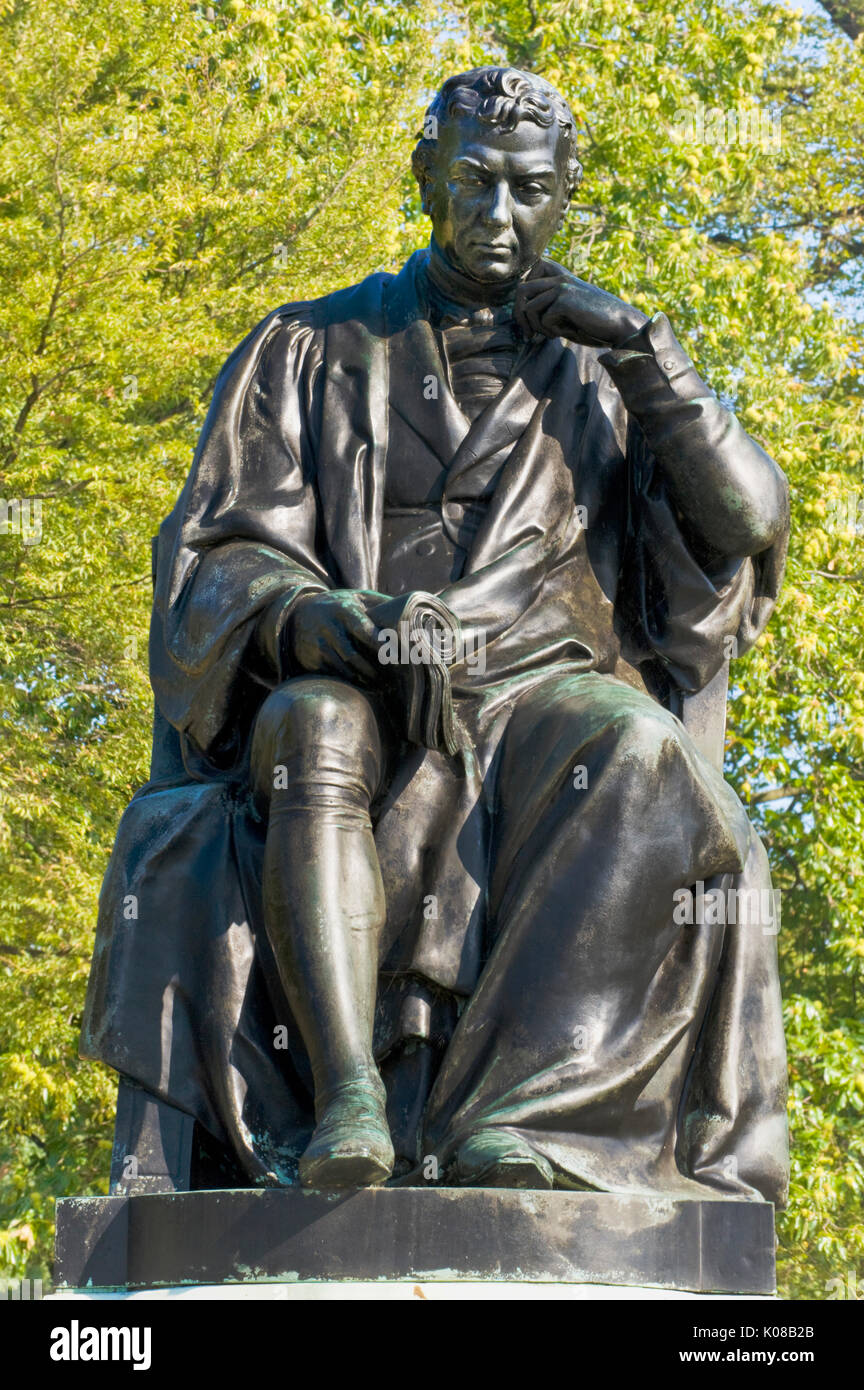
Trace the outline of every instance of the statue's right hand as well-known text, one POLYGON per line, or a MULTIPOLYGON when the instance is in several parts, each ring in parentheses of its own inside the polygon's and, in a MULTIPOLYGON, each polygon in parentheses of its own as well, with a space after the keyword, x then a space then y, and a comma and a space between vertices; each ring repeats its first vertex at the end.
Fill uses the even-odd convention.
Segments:
POLYGON ((366 611, 370 600, 380 601, 387 596, 346 589, 304 595, 296 604, 290 619, 288 636, 291 653, 295 661, 305 672, 330 675, 374 687, 381 679, 381 666, 378 658, 379 648, 378 629, 366 611))

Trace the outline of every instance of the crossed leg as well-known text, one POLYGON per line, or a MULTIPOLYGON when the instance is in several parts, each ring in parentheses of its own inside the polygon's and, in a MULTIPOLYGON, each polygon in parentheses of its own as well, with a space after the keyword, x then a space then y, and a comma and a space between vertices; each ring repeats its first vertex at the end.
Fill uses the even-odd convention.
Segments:
POLYGON ((268 696, 257 719, 252 747, 252 780, 257 808, 267 824, 263 885, 265 922, 285 993, 308 1052, 314 1078, 316 1130, 300 1162, 300 1179, 306 1187, 350 1187, 383 1182, 392 1172, 393 1151, 385 1115, 385 1093, 372 1051, 379 937, 385 916, 385 898, 369 810, 384 773, 385 755, 379 722, 371 700, 359 690, 336 679, 309 676, 290 679, 268 696))

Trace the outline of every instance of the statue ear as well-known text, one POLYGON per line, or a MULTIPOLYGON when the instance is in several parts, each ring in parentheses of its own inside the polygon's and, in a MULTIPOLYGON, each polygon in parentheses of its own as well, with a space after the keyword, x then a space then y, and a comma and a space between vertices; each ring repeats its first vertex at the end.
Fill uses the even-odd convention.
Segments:
POLYGON ((432 196, 434 181, 434 163, 435 155, 428 145, 421 143, 415 149, 412 159, 412 167, 419 189, 422 212, 431 217, 432 196))
POLYGON ((428 169, 424 169, 416 175, 419 188, 421 204, 421 208, 424 214, 431 216, 432 179, 428 169))

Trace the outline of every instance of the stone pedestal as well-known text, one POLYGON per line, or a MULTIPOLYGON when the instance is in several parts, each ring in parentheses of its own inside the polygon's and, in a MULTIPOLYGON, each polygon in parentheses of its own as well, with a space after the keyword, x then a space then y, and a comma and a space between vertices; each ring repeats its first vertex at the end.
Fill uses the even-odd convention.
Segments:
POLYGON ((370 1188, 338 1195, 294 1190, 219 1190, 64 1200, 58 1201, 55 1282, 62 1289, 139 1289, 233 1284, 367 1281, 432 1283, 462 1281, 631 1286, 694 1292, 762 1295, 774 1293, 774 1227, 772 1205, 729 1200, 689 1201, 598 1193, 535 1192, 493 1189, 370 1188))

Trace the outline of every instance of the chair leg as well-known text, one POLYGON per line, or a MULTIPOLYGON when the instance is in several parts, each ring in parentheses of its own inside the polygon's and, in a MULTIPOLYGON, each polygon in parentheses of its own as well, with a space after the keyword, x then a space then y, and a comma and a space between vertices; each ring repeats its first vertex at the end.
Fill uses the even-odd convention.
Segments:
POLYGON ((191 1191, 195 1119, 162 1101, 128 1078, 121 1076, 118 1087, 117 1110, 109 1189, 111 1195, 128 1195, 191 1191))

